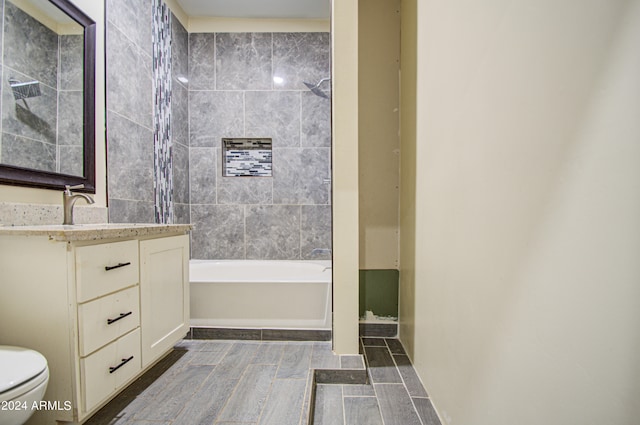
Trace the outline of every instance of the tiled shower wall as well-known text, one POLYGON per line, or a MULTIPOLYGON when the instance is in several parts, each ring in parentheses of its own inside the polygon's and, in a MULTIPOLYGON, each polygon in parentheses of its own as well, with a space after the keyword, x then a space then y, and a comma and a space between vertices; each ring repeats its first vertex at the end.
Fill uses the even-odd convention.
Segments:
MULTIPOLYGON (((330 41, 328 33, 188 33, 173 15, 171 22, 171 154, 169 165, 173 180, 172 199, 174 222, 195 224, 192 234, 192 257, 204 259, 327 259, 328 255, 310 255, 313 248, 331 248, 330 170, 330 99, 313 95, 302 82, 314 83, 330 75, 330 41), (265 137, 273 139, 273 177, 222 177, 221 141, 223 137, 265 137)), ((152 23, 152 0, 107 0, 107 111, 109 213, 111 222, 154 222, 154 110, 152 23)), ((325 83, 321 89, 330 95, 330 85, 325 83)))
MULTIPOLYGON (((200 259, 324 259, 327 255, 311 255, 313 248, 331 248, 330 165, 330 100, 311 93, 302 82, 314 83, 330 75, 330 37, 328 33, 191 33, 189 37, 189 118, 191 221, 195 226, 192 236, 192 257, 200 259), (273 138, 273 177, 222 177, 221 139, 230 137, 273 138)), ((322 89, 330 95, 330 85, 325 83, 322 89)))
MULTIPOLYGON (((154 96, 153 87, 152 0, 107 0, 107 118, 109 217, 111 222, 155 222, 154 161, 154 96)), ((172 143, 170 171, 173 176, 173 192, 174 223, 189 223, 188 206, 188 135, 186 114, 188 110, 186 88, 176 78, 181 75, 186 75, 188 48, 186 31, 176 17, 172 15, 171 66, 176 71, 172 72, 171 113, 172 143)))
POLYGON ((0 162, 39 170, 82 175, 82 92, 83 88, 82 59, 83 35, 59 35, 11 3, 1 0, 0 5, 0 36, 5 40, 0 58, 2 65, 0 96, 2 100, 0 152, 0 162), (38 80, 41 96, 15 101, 9 84, 9 77, 23 82, 38 80), (31 46, 27 55, 24 50, 27 45, 31 46))

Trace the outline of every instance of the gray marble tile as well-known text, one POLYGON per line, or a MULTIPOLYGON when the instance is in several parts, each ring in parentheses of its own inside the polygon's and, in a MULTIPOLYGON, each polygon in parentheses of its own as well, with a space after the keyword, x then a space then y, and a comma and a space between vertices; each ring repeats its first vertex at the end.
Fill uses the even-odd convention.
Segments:
POLYGON ((189 60, 188 64, 189 78, 189 86, 191 90, 215 90, 215 33, 189 33, 189 60))
POLYGON ((217 350, 212 350, 211 348, 206 351, 199 351, 192 354, 190 362, 191 365, 216 365, 220 363, 230 349, 233 344, 227 344, 223 345, 216 346, 217 350))
POLYGON ((188 83, 181 82, 177 79, 181 77, 188 79, 189 75, 188 64, 189 66, 189 37, 188 33, 180 21, 179 21, 172 12, 171 21, 171 64, 173 83, 173 89, 178 85, 186 89, 188 88, 188 83))
POLYGON ((191 210, 192 224, 196 227, 192 232, 192 258, 197 259, 245 259, 245 251, 244 207, 232 205, 192 205, 191 210))
POLYGON ((210 339, 233 340, 252 340, 259 341, 261 338, 261 330, 259 329, 222 328, 204 328, 194 327, 192 330, 192 337, 195 339, 210 339))
MULTIPOLYGON (((4 31, 3 64, 12 69, 29 77, 25 79, 16 78, 23 81, 37 80, 53 89, 57 89, 58 57, 58 38, 57 34, 23 11, 10 2, 6 2, 4 12, 4 31)), ((4 81, 2 86, 7 87, 4 81)))
POLYGON ((158 397, 152 399, 146 407, 136 414, 136 419, 155 420, 173 420, 184 408, 184 404, 188 402, 196 390, 205 380, 213 370, 215 366, 201 365, 187 366, 181 373, 176 375, 174 379, 165 383, 166 385, 170 387, 161 392, 158 397))
POLYGON ((110 198, 108 211, 109 217, 109 222, 118 223, 155 223, 155 213, 153 201, 142 201, 126 200, 110 198))
POLYGON ((53 88, 40 83, 41 95, 21 100, 15 100, 8 82, 8 78, 14 78, 20 81, 27 82, 31 79, 23 74, 3 67, 2 112, 2 131, 34 140, 56 144, 57 114, 57 91, 53 88))
POLYGON ((393 338, 397 336, 397 323, 392 323, 386 324, 382 323, 378 324, 368 323, 360 323, 359 326, 359 332, 361 336, 382 337, 393 338))
POLYGON ((373 383, 403 383, 394 362, 387 348, 385 347, 365 346, 365 352, 369 375, 373 383))
POLYGON ((244 105, 242 92, 217 91, 189 91, 189 115, 190 147, 221 147, 222 138, 244 136, 244 105))
POLYGON ((56 145, 7 133, 2 133, 2 142, 0 145, 0 158, 2 158, 2 163, 44 171, 56 172, 56 145))
POLYGON ((185 146, 189 146, 189 121, 188 117, 189 113, 189 94, 187 89, 179 83, 173 82, 172 85, 171 110, 171 135, 173 144, 179 143, 185 146))
POLYGON ((268 400, 260 418, 260 425, 271 425, 298 424, 303 413, 302 410, 304 402, 306 384, 306 380, 302 379, 277 379, 273 381, 268 400))
POLYGON ((299 206, 283 205, 272 205, 258 206, 248 205, 246 209, 246 259, 276 259, 283 260, 300 258, 300 241, 299 237, 300 211, 299 206))
POLYGON ((173 186, 173 199, 174 203, 189 204, 189 194, 190 190, 189 177, 190 177, 189 170, 189 148, 183 144, 174 143, 171 150, 172 160, 173 186))
POLYGON ((429 398, 418 398, 414 397, 412 399, 423 425, 441 425, 441 422, 429 398))
POLYGON ((108 113, 108 134, 107 132, 109 151, 107 165, 109 194, 110 198, 154 202, 154 176, 153 172, 154 158, 153 135, 151 131, 115 113, 108 113))
POLYGON ((72 145, 82 147, 83 143, 83 91, 59 91, 58 96, 58 127, 57 132, 59 145, 72 145))
POLYGON ((192 147, 190 150, 190 161, 189 165, 190 177, 190 199, 192 204, 213 204, 217 203, 216 190, 217 168, 216 153, 216 148, 208 148, 192 147))
POLYGON ((331 347, 331 343, 314 343, 310 367, 314 369, 336 369, 340 368, 340 356, 334 353, 331 347))
POLYGON ((272 138, 274 147, 295 147, 300 145, 300 93, 296 92, 255 91, 249 91, 245 93, 246 115, 245 132, 248 137, 263 137, 272 138))
POLYGON ((315 84, 320 78, 330 77, 330 33, 274 33, 273 40, 273 70, 274 76, 283 78, 283 83, 277 86, 276 89, 289 90, 307 90, 303 83, 305 81, 315 84))
POLYGON ((331 341, 331 330, 300 329, 262 329, 262 339, 266 341, 331 341))
POLYGON ((204 382, 199 390, 206 397, 193 397, 185 403, 184 408, 174 420, 173 424, 213 424, 220 413, 238 383, 238 379, 230 379, 222 378, 214 371, 204 382))
POLYGON ((392 354, 399 354, 406 355, 405 351, 400 341, 401 340, 388 338, 384 340, 389 348, 389 349, 392 354))
POLYGON ((107 54, 106 61, 107 83, 107 109, 116 112, 149 129, 153 128, 152 119, 152 113, 153 107, 151 57, 144 53, 123 34, 121 30, 109 23, 107 31, 107 41, 106 46, 107 54))
POLYGON ((252 363, 257 364, 279 364, 282 357, 285 344, 272 343, 270 342, 261 344, 255 357, 253 358, 252 363))
POLYGON ((363 384, 367 383, 367 371, 364 369, 315 369, 314 374, 316 383, 321 384, 363 384))
POLYGON ((217 194, 217 199, 220 204, 272 204, 273 182, 272 178, 252 177, 221 177, 218 179, 217 194))
POLYGON ((78 176, 83 176, 83 146, 58 146, 59 158, 58 164, 60 173, 68 174, 78 176))
POLYGON ((354 384, 350 385, 343 385, 343 393, 345 397, 352 396, 364 396, 375 397, 375 392, 372 385, 368 384, 354 384))
POLYGON ((343 415, 344 415, 343 409, 342 390, 340 385, 323 385, 317 385, 316 390, 313 424, 316 425, 343 425, 344 423, 343 415))
POLYGON ((315 248, 321 248, 332 249, 332 211, 330 205, 301 205, 301 226, 300 230, 302 259, 319 260, 331 260, 331 254, 311 254, 315 248))
POLYGON ((250 342, 235 342, 224 357, 217 366, 213 376, 217 379, 240 379, 248 366, 251 364, 260 346, 260 343, 250 342))
POLYGON ((386 342, 384 338, 366 337, 362 338, 361 338, 363 345, 366 346, 387 347, 386 342))
POLYGON ((344 397, 345 421, 345 425, 359 425, 363 424, 372 425, 383 425, 382 419, 377 399, 374 397, 344 397))
POLYGON ((329 148, 273 148, 273 169, 274 189, 273 196, 275 204, 328 204, 329 193, 328 186, 323 180, 330 177, 329 161, 330 155, 329 148))
POLYGON ((287 344, 284 349, 284 353, 277 372, 277 379, 306 379, 309 372, 312 350, 313 352, 313 346, 311 343, 307 344, 287 344))
POLYGON ((364 363, 364 359, 362 355, 340 355, 340 367, 344 369, 365 369, 364 363))
POLYGON ((246 369, 234 391, 218 418, 220 422, 228 421, 239 422, 257 422, 261 414, 270 391, 273 378, 277 370, 277 365, 260 365, 250 364, 246 369))
POLYGON ((174 203, 174 224, 191 224, 190 215, 190 205, 186 204, 174 203))
POLYGON ((270 90, 272 86, 272 33, 217 33, 215 42, 216 56, 216 90, 270 90))
POLYGON ((82 91, 84 88, 84 39, 83 35, 59 35, 60 61, 59 90, 73 90, 82 91))
POLYGON ((393 357, 396 363, 399 372, 411 397, 429 397, 409 359, 407 355, 394 355, 393 357))
POLYGON ((118 28, 144 52, 151 58, 152 52, 152 15, 151 0, 108 0, 106 10, 107 16, 107 20, 118 28))
MULTIPOLYGON (((311 92, 303 92, 301 95, 301 145, 304 147, 331 147, 331 100, 317 96, 311 92)), ((324 89, 330 86, 327 82, 326 85, 324 89)))
POLYGON ((421 422, 412 404, 412 401, 402 384, 374 384, 375 389, 380 407, 380 409, 385 425, 421 425, 421 422))

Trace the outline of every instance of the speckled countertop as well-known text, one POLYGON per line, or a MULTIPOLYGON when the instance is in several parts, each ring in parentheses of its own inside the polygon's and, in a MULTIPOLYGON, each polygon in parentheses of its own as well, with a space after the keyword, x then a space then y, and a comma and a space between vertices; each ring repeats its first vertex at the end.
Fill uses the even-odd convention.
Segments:
POLYGON ((145 236, 176 234, 183 234, 189 232, 193 227, 188 224, 150 224, 105 223, 101 224, 54 225, 14 226, 0 226, 0 236, 4 235, 17 236, 47 236, 50 240, 61 241, 87 241, 105 239, 127 238, 145 236))

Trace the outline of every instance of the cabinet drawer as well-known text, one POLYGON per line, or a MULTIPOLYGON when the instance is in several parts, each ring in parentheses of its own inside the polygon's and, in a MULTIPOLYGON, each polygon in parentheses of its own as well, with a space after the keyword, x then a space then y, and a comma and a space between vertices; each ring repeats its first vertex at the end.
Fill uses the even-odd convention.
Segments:
POLYGON ((139 308, 139 288, 137 285, 128 289, 79 305, 78 310, 80 354, 83 357, 132 330, 139 326, 140 321, 139 308))
POLYGON ((139 275, 138 242, 134 240, 119 242, 78 247, 75 254, 76 264, 77 296, 79 302, 84 302, 138 283, 139 275))
POLYGON ((90 410, 124 384, 141 370, 140 341, 140 328, 124 336, 89 356, 80 360, 81 370, 81 380, 84 408, 85 412, 90 410))

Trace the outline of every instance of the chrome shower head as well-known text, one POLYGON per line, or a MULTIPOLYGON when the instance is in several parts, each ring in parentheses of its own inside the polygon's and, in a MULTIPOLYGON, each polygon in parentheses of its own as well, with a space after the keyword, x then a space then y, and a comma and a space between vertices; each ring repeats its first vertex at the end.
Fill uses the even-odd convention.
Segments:
POLYGON ((36 80, 27 82, 21 82, 13 78, 9 78, 9 84, 12 90, 13 94, 15 100, 19 100, 34 97, 40 96, 41 94, 39 83, 40 82, 36 80))
POLYGON ((323 78, 316 84, 315 85, 311 83, 305 82, 303 82, 308 89, 312 92, 318 96, 328 99, 329 99, 329 96, 320 90, 320 86, 326 81, 330 81, 332 79, 330 78, 323 78))

